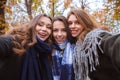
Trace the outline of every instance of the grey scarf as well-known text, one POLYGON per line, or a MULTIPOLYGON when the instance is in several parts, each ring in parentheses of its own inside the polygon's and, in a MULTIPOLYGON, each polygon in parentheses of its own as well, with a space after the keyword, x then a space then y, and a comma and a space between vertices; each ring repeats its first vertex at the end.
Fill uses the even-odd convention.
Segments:
POLYGON ((102 38, 103 37, 98 36, 102 33, 105 32, 109 33, 108 32, 99 28, 94 30, 93 30, 87 34, 83 42, 77 41, 76 44, 74 51, 74 55, 73 64, 75 76, 75 80, 90 80, 88 76, 89 70, 91 71, 95 70, 95 66, 98 65, 99 65, 99 64, 98 56, 99 58, 98 54, 97 49, 98 46, 101 51, 102 52, 103 52, 101 48, 100 47, 101 42, 102 38), (90 65, 88 68, 88 64, 90 65))

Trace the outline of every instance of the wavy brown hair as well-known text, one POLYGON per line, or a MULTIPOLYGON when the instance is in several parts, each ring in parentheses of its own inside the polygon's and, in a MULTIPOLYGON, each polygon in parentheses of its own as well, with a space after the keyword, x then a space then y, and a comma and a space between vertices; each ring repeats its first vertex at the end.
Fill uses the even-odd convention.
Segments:
POLYGON ((86 34, 92 30, 98 27, 97 26, 96 24, 84 10, 78 9, 73 9, 68 13, 67 20, 70 16, 71 15, 75 15, 80 24, 82 25, 83 29, 83 30, 79 36, 79 39, 83 41, 85 37, 86 34))
MULTIPOLYGON (((14 52, 21 55, 25 53, 27 49, 36 43, 37 43, 36 37, 36 33, 35 28, 37 26, 38 22, 41 17, 46 17, 50 19, 52 24, 52 20, 51 17, 45 14, 40 14, 42 15, 39 15, 34 18, 28 23, 24 25, 21 27, 15 28, 9 33, 13 38, 14 39, 13 42, 14 43, 13 50, 14 52)), ((48 43, 49 43, 50 39, 49 38, 45 41, 48 43)))

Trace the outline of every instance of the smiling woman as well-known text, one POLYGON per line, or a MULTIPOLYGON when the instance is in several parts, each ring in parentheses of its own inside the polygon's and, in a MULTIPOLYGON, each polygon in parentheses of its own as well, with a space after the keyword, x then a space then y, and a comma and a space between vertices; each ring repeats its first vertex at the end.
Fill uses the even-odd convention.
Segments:
POLYGON ((57 43, 61 43, 65 41, 67 37, 66 28, 65 30, 64 23, 61 21, 55 21, 53 24, 53 34, 54 38, 57 43))
POLYGON ((49 56, 51 52, 51 47, 49 42, 50 40, 49 36, 51 35, 52 20, 49 16, 45 14, 42 14, 37 16, 33 19, 27 24, 22 27, 16 28, 15 28, 10 32, 9 33, 2 36, 0 36, 0 80, 53 80, 52 75, 51 68, 49 62, 49 56))
POLYGON ((70 33, 70 31, 68 27, 68 23, 66 18, 63 16, 56 16, 58 17, 54 17, 53 20, 52 35, 53 44, 52 57, 52 68, 53 76, 54 80, 74 80, 74 74, 72 64, 73 57, 73 53, 74 45, 72 43, 72 39, 71 39, 72 37, 70 33))
POLYGON ((40 39, 44 41, 50 36, 51 32, 51 26, 52 28, 51 20, 48 18, 44 16, 42 16, 39 20, 37 25, 36 28, 37 35, 40 39))
POLYGON ((78 9, 72 9, 69 13, 67 17, 68 23, 69 23, 69 27, 73 37, 77 39, 76 44, 74 50, 73 67, 74 65, 75 79, 78 80, 120 80, 120 34, 112 34, 107 27, 103 27, 96 25, 96 24, 84 10, 78 9))

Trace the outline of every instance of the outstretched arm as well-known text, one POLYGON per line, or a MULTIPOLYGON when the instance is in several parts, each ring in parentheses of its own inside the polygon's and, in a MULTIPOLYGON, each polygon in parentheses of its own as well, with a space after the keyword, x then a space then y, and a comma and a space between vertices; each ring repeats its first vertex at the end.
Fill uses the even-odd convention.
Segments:
POLYGON ((8 54, 11 53, 12 49, 12 38, 8 37, 0 37, 0 58, 4 56, 10 55, 8 54))
POLYGON ((116 34, 118 35, 114 35, 110 36, 110 35, 107 37, 103 39, 102 44, 103 49, 104 53, 105 54, 110 57, 113 63, 114 65, 115 63, 116 68, 119 69, 120 72, 120 34, 116 34))

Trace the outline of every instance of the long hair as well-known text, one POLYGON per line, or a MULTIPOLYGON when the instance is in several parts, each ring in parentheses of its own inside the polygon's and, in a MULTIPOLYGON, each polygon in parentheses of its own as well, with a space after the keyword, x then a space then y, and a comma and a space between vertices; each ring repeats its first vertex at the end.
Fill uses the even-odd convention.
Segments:
MULTIPOLYGON (((60 21, 65 25, 65 29, 67 34, 67 39, 70 43, 74 43, 74 41, 71 34, 70 30, 68 26, 68 22, 67 19, 63 16, 56 16, 55 18, 54 16, 52 23, 54 23, 56 21, 60 21)), ((52 34, 52 40, 55 41, 55 39, 54 39, 52 34)), ((53 29, 52 32, 53 33, 53 29)), ((52 26, 52 28, 53 28, 53 27, 52 26)))
MULTIPOLYGON (((51 17, 45 14, 40 14, 42 15, 39 15, 34 18, 28 23, 24 25, 21 27, 16 28, 11 31, 10 34, 13 38, 14 39, 13 42, 14 46, 13 47, 13 51, 16 53, 21 55, 25 53, 28 48, 37 43, 36 34, 36 30, 35 29, 37 25, 40 18, 42 17, 46 17, 50 19, 52 24, 52 20, 51 17)), ((49 37, 46 41, 48 44, 50 39, 49 40, 49 37)))
POLYGON ((82 25, 83 29, 83 30, 79 36, 79 39, 83 41, 85 37, 86 34, 92 30, 98 27, 97 26, 96 24, 84 10, 77 9, 73 9, 68 13, 67 20, 70 16, 71 15, 75 15, 79 23, 82 25))

